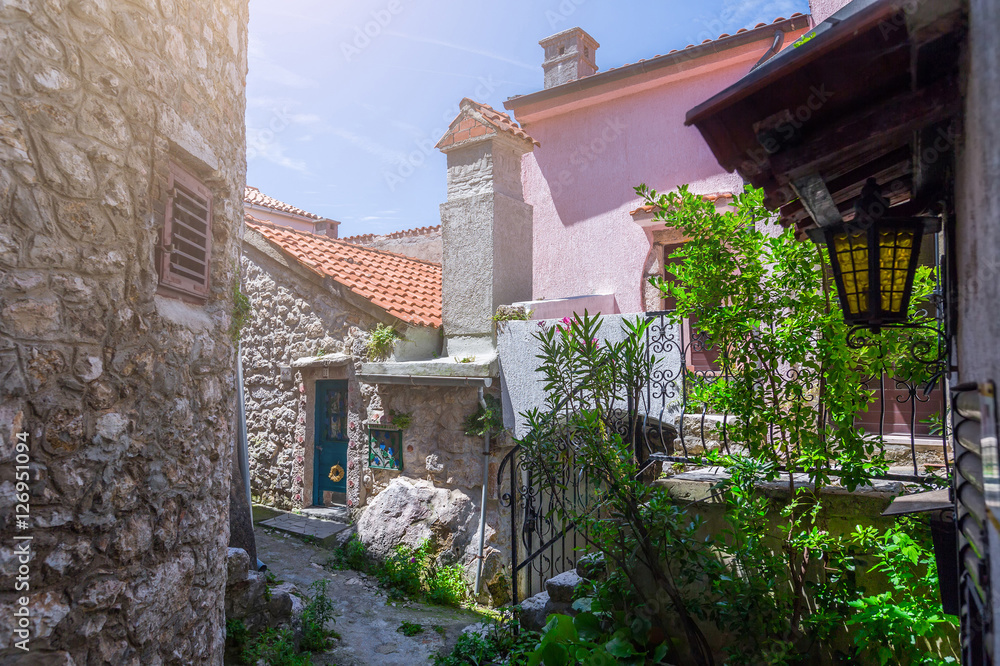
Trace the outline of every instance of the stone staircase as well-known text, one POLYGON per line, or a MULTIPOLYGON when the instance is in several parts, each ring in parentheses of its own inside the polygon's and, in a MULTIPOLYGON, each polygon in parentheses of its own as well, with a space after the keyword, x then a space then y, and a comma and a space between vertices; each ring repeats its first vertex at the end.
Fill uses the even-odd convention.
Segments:
POLYGON ((603 559, 595 555, 589 555, 580 558, 575 569, 569 570, 549 579, 545 583, 545 590, 521 602, 520 626, 525 629, 539 631, 545 626, 547 616, 554 613, 576 615, 577 611, 572 608, 574 592, 580 584, 599 576, 605 571, 603 559))

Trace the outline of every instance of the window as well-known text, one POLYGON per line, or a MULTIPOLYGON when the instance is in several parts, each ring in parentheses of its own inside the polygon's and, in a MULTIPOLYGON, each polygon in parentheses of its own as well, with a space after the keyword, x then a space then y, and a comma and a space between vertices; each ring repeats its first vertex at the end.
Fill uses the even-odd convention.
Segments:
POLYGON ((159 249, 160 284, 169 290, 206 299, 209 294, 209 279, 211 264, 212 226, 212 195, 207 187, 191 175, 174 164, 170 164, 168 191, 161 242, 159 249))

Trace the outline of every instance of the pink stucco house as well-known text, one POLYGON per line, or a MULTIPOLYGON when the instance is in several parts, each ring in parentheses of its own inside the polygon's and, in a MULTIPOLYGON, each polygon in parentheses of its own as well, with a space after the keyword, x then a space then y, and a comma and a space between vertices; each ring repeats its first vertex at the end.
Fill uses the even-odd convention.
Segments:
POLYGON ((509 98, 504 106, 539 145, 522 159, 523 199, 533 207, 533 318, 559 317, 585 308, 607 314, 660 310, 659 292, 648 285, 648 276, 662 274, 664 253, 681 240, 652 221, 650 212, 640 208, 632 187, 644 182, 664 192, 687 182, 693 191, 710 195, 724 205, 727 193, 743 189, 741 177, 723 171, 695 128, 684 126, 685 111, 740 79, 759 61, 790 45, 811 27, 810 16, 795 14, 756 27, 602 72, 596 70, 597 41, 579 27, 543 39, 545 86, 541 91, 509 98))

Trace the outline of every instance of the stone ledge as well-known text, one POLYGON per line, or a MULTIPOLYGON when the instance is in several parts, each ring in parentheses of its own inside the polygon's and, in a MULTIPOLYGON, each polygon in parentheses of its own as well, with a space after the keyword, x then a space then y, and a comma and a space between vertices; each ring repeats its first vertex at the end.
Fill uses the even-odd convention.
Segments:
POLYGON ((361 375, 375 375, 449 377, 471 377, 482 378, 497 377, 499 373, 499 362, 495 352, 487 356, 479 357, 470 362, 460 362, 452 357, 417 361, 395 362, 369 362, 362 365, 361 375))
MULTIPOLYGON (((666 488, 673 499, 692 502, 721 503, 721 498, 715 488, 717 484, 728 479, 729 475, 720 467, 698 469, 655 481, 652 485, 666 488)), ((875 480, 871 485, 861 486, 852 491, 842 486, 826 486, 821 489, 821 494, 833 496, 850 496, 884 500, 888 500, 903 493, 903 484, 897 481, 875 480)), ((789 493, 787 473, 781 473, 777 481, 761 483, 759 487, 766 495, 777 498, 787 497, 789 493)), ((809 482, 806 473, 795 473, 794 482, 796 488, 812 488, 813 484, 809 482)))
POLYGON ((350 363, 352 357, 346 354, 338 353, 333 353, 320 356, 302 357, 292 361, 291 367, 296 368, 325 367, 333 367, 346 365, 350 363))

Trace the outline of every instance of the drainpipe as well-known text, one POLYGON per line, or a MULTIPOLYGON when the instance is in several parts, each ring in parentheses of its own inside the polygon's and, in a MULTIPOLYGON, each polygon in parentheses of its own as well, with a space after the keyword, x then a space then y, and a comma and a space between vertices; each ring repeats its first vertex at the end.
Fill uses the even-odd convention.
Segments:
MULTIPOLYGON (((485 445, 482 454, 482 486, 480 519, 477 564, 477 569, 475 581, 475 591, 477 598, 481 590, 485 537, 485 512, 486 508, 489 470, 488 466, 490 451, 490 434, 488 426, 485 435, 485 445)), ((481 385, 478 389, 479 403, 485 411, 487 406, 484 396, 484 390, 481 385)))

